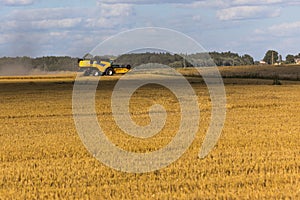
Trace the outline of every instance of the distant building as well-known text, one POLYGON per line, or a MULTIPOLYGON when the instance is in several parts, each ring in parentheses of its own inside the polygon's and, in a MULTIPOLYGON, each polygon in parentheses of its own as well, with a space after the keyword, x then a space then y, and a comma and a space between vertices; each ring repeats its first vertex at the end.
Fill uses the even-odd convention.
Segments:
POLYGON ((300 64, 300 58, 295 58, 295 62, 296 64, 300 64))
POLYGON ((261 60, 259 63, 263 65, 266 65, 267 63, 265 61, 261 60))

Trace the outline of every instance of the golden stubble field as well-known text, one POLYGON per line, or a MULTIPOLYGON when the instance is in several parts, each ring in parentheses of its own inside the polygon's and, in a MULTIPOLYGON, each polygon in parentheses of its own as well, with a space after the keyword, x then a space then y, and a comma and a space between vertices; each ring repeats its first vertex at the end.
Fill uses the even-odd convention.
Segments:
MULTIPOLYGON (((300 198, 300 129, 299 125, 300 113, 300 82, 285 82, 280 86, 272 86, 272 80, 257 80, 225 79, 227 98, 227 117, 221 137, 216 147, 205 159, 199 159, 197 156, 207 129, 210 118, 210 103, 209 94, 201 79, 194 77, 188 79, 199 97, 199 107, 201 111, 201 118, 199 130, 193 144, 179 160, 167 167, 158 171, 141 174, 132 174, 116 171, 102 164, 90 155, 82 143, 76 131, 72 115, 72 97, 73 81, 72 77, 62 77, 58 79, 2 80, 0 84, 0 199, 143 199, 271 199, 300 198)), ((148 140, 136 139, 124 134, 115 124, 111 112, 110 99, 114 85, 119 77, 103 77, 100 82, 97 92, 96 109, 100 123, 110 140, 123 149, 135 152, 147 152, 157 150, 170 142, 178 127, 180 112, 178 101, 172 93, 164 88, 156 85, 147 85, 136 91, 131 100, 130 109, 133 118, 137 124, 142 125, 149 123, 148 108, 154 103, 160 103, 169 112, 165 127, 161 133, 148 140)))

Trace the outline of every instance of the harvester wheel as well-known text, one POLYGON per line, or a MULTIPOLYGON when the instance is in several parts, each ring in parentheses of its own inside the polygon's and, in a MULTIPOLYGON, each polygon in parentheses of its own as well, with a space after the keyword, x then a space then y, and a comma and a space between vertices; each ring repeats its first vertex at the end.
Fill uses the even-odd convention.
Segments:
POLYGON ((89 76, 90 74, 90 70, 85 70, 83 76, 89 76))
POLYGON ((91 75, 94 76, 100 76, 103 74, 98 70, 95 69, 91 71, 91 75))
POLYGON ((106 75, 111 76, 114 74, 114 70, 112 68, 108 68, 106 71, 106 75))
POLYGON ((93 76, 100 76, 101 74, 98 70, 94 70, 92 73, 93 76))

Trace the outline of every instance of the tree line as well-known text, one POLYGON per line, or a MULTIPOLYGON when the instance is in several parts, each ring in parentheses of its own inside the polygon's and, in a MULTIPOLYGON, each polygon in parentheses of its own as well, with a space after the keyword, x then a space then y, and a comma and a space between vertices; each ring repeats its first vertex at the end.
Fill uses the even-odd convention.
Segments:
POLYGON ((294 55, 288 54, 285 59, 284 61, 282 57, 277 51, 273 50, 268 50, 265 55, 263 59, 263 61, 267 64, 276 64, 274 63, 283 64, 295 64, 298 58, 299 60, 300 58, 300 52, 298 55, 294 55))
POLYGON ((254 65, 254 60, 251 56, 246 54, 241 56, 236 53, 228 52, 224 52, 220 53, 216 52, 212 52, 210 53, 200 53, 185 55, 186 54, 181 54, 159 53, 150 53, 130 54, 126 54, 121 56, 116 59, 116 62, 125 63, 129 64, 133 66, 137 66, 146 63, 158 63, 168 65, 172 67, 178 68, 195 66, 210 66, 214 65, 221 66, 233 66, 250 65, 254 65))
MULTIPOLYGON (((158 63, 170 66, 176 68, 181 68, 193 66, 209 66, 213 65, 222 66, 238 66, 259 64, 259 61, 254 61, 253 57, 247 54, 241 55, 228 51, 230 52, 221 52, 199 53, 187 55, 183 54, 157 53, 147 53, 125 54, 118 57, 113 61, 122 64, 129 64, 133 67, 148 63, 158 63)), ((4 57, 0 58, 0 71, 15 66, 21 66, 26 69, 31 70, 38 70, 47 72, 56 71, 77 71, 78 67, 78 58, 74 58, 66 56, 48 56, 44 57, 33 58, 27 57, 4 57)), ((285 61, 283 61, 282 56, 276 51, 272 50, 268 50, 262 60, 267 64, 274 64, 276 63, 293 64, 298 57, 300 60, 300 53, 297 55, 287 55, 285 61)))

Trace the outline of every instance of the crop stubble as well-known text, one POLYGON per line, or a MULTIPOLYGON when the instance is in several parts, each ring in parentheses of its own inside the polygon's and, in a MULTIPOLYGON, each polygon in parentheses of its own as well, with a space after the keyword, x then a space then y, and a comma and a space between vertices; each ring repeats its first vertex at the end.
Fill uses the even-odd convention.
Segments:
MULTIPOLYGON (((0 142, 0 199, 12 198, 17 199, 65 198, 104 199, 144 198, 165 199, 169 198, 180 199, 201 198, 205 199, 218 198, 246 198, 250 199, 273 198, 300 198, 300 158, 299 135, 300 104, 299 100, 300 88, 298 83, 280 86, 271 86, 267 81, 262 81, 255 85, 250 79, 246 85, 244 81, 234 80, 226 81, 227 102, 227 118, 222 135, 217 145, 207 158, 201 160, 197 158, 198 153, 210 120, 210 104, 208 90, 196 77, 189 80, 199 97, 199 106, 201 110, 201 124, 195 140, 187 152, 177 161, 168 167, 158 171, 144 174, 129 174, 116 171, 107 167, 96 160, 88 153, 77 135, 72 116, 72 92, 73 82, 69 80, 63 81, 34 81, 10 83, 0 83, 0 142)), ((174 95, 164 88, 156 85, 148 85, 137 90, 131 99, 130 110, 133 118, 137 124, 144 125, 150 122, 148 115, 148 108, 154 103, 159 103, 165 106, 168 116, 165 127, 161 133, 148 140, 132 138, 122 132, 113 121, 110 105, 110 95, 117 78, 105 78, 100 82, 96 98, 96 109, 101 126, 109 138, 118 146, 127 150, 137 152, 145 152, 154 151, 169 143, 177 130, 180 117, 180 108, 174 95)))

